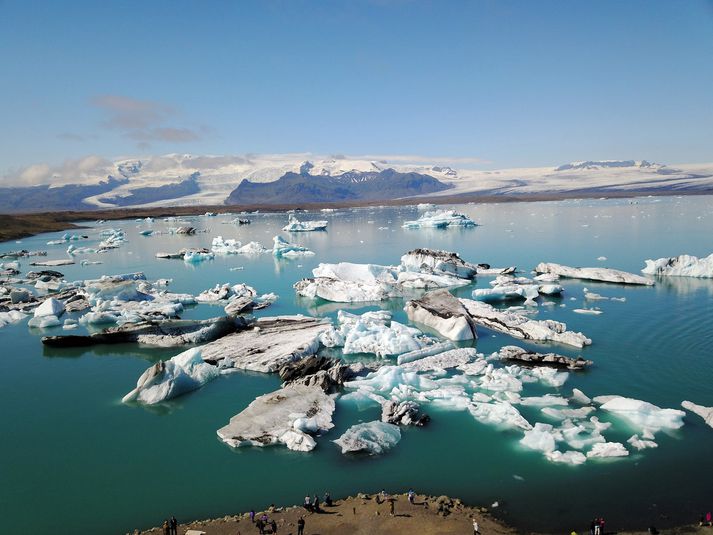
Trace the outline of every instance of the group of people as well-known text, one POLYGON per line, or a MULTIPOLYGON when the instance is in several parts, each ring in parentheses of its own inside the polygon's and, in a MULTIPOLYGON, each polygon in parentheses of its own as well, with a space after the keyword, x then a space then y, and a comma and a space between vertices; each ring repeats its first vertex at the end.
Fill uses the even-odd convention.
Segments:
POLYGON ((176 519, 173 515, 170 519, 165 519, 162 525, 163 533, 165 535, 177 535, 177 530, 178 524, 176 519))
MULTIPOLYGON (((264 535, 268 533, 273 534, 278 534, 278 527, 275 519, 270 519, 265 512, 256 519, 256 515, 254 510, 250 510, 250 521, 255 524, 258 529, 260 535, 264 535)), ((303 516, 300 516, 297 523, 297 535, 304 535, 305 520, 303 516)))
MULTIPOLYGON (((321 511, 320 506, 320 501, 319 496, 315 494, 312 498, 308 495, 305 496, 304 501, 304 508, 308 511, 314 513, 318 513, 321 511)), ((330 493, 326 492, 324 495, 323 502, 326 507, 331 507, 333 503, 330 493)))
POLYGON ((605 533, 604 529, 605 523, 605 519, 601 518, 596 518, 591 521, 590 526, 590 535, 602 535, 605 533))

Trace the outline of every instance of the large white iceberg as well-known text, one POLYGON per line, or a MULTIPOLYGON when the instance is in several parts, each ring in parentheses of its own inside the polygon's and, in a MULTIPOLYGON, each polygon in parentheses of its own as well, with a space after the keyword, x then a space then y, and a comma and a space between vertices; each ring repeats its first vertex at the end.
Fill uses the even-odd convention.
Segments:
POLYGON ((341 346, 343 354, 370 353, 380 356, 396 355, 420 349, 433 342, 419 330, 391 320, 391 312, 379 310, 357 315, 342 311, 338 311, 338 326, 324 333, 320 339, 325 346, 330 347, 341 346))
POLYGON ((655 433, 661 430, 673 430, 678 429, 683 426, 684 411, 673 409, 663 409, 648 402, 619 396, 615 396, 601 405, 601 410, 607 411, 615 414, 627 420, 637 428, 655 433))
POLYGON ((55 316, 59 317, 63 313, 65 309, 65 305, 60 301, 52 297, 47 299, 34 310, 34 317, 39 318, 45 316, 55 316))
POLYGON ((334 441, 340 447, 343 454, 357 452, 364 452, 374 455, 382 454, 394 447, 401 440, 401 433, 399 427, 396 425, 379 421, 372 421, 351 426, 344 434, 334 441))
POLYGON ((197 389, 219 376, 220 372, 216 366, 204 362, 201 352, 201 348, 192 348, 177 355, 166 361, 160 361, 146 370, 138 379, 136 388, 124 396, 123 402, 137 401, 146 404, 155 404, 197 389))
POLYGON ((402 226, 405 228, 417 229, 422 228, 436 228, 459 227, 471 227, 476 226, 476 223, 465 215, 453 210, 439 210, 437 211, 429 211, 423 214, 419 219, 412 221, 406 221, 402 226))
POLYGON ((666 257, 653 260, 645 260, 646 266, 641 273, 651 275, 708 278, 713 278, 713 253, 707 257, 701 258, 689 255, 682 255, 674 257, 666 257))

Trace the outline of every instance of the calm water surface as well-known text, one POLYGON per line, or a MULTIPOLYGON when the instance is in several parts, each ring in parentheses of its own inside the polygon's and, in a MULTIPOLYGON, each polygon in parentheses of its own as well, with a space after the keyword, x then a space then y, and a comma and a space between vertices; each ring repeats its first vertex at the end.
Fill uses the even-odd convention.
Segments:
MULTIPOLYGON (((29 330, 25 322, 0 329, 0 405, 4 419, 0 450, 0 519, 9 533, 45 533, 120 533, 157 524, 172 513, 182 520, 211 517, 268 505, 299 503, 304 495, 329 491, 336 496, 387 489, 400 493, 411 487, 423 493, 456 495, 473 504, 501 503, 496 512, 513 525, 534 530, 585 529, 591 516, 605 516, 611 529, 692 522, 713 505, 711 447, 713 431, 691 414, 678 432, 657 435, 658 448, 619 459, 573 467, 553 464, 518 444, 522 434, 479 424, 467 413, 428 408, 433 423, 423 429, 404 429, 401 443, 387 455, 372 458, 343 456, 331 441, 356 422, 378 419, 378 409, 359 410, 349 403, 338 403, 333 430, 318 439, 318 448, 310 453, 291 452, 282 447, 231 449, 219 441, 214 432, 258 396, 280 387, 276 376, 242 373, 222 377, 200 390, 155 408, 122 405, 120 400, 150 363, 177 354, 177 349, 144 349, 131 345, 71 350, 45 349, 40 342, 41 331, 29 330)), ((396 264, 403 253, 418 246, 458 251, 466 260, 529 270, 541 260, 585 266, 605 265, 638 273, 646 259, 687 253, 702 256, 713 253, 713 197, 688 197, 627 200, 471 205, 457 207, 482 225, 473 229, 404 231, 401 222, 418 217, 416 208, 357 209, 318 215, 331 221, 328 232, 293 235, 291 239, 316 251, 315 257, 278 261, 268 254, 257 258, 227 256, 195 266, 155 259, 155 253, 190 246, 209 246, 214 235, 269 244, 287 220, 284 214, 254 214, 251 226, 233 226, 228 216, 193 218, 191 225, 210 231, 192 236, 139 236, 142 229, 164 230, 177 223, 121 221, 103 224, 87 223, 85 247, 98 243, 99 229, 123 227, 129 240, 121 249, 86 258, 103 260, 102 265, 59 267, 69 281, 143 270, 148 278, 172 278, 171 291, 197 293, 218 283, 246 282, 261 292, 276 292, 281 299, 261 315, 304 313, 334 317, 341 306, 298 299, 291 286, 319 263, 344 261, 396 264)), ((575 386, 589 395, 620 394, 675 408, 685 399, 713 406, 713 280, 670 279, 648 288, 565 281, 564 307, 541 307, 537 319, 554 318, 594 339, 583 351, 553 346, 560 353, 585 356, 596 363, 587 373, 572 374, 560 393, 567 396, 575 386), (626 297, 626 302, 600 301, 601 316, 578 315, 571 310, 583 305, 582 290, 585 286, 606 296, 626 297)), ((48 258, 63 258, 65 246, 46 246, 61 232, 0 244, 0 249, 48 249, 48 258)), ((516 341, 481 329, 477 350, 488 353, 516 341)), ((201 304, 186 311, 184 318, 219 316, 223 309, 201 304)), ((622 441, 635 432, 620 422, 606 438, 622 441)), ((406 323, 402 300, 381 304, 406 323)), ((460 296, 489 283, 481 278, 473 286, 457 290, 460 296)), ((351 307, 357 313, 376 307, 351 307)), ((32 269, 25 258, 22 271, 32 269)))

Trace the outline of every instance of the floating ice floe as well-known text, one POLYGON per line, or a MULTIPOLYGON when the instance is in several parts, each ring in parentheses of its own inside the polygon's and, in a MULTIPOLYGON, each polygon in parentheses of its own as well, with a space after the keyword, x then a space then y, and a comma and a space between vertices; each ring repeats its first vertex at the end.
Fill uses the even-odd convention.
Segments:
POLYGON ((219 376, 220 372, 216 366, 206 363, 201 357, 201 347, 187 350, 166 361, 160 361, 149 368, 138 379, 136 388, 123 397, 122 402, 140 402, 146 404, 155 404, 181 395, 199 388, 219 376))
POLYGON ((627 443, 632 447, 637 450, 641 450, 650 448, 654 448, 658 447, 658 444, 652 440, 649 440, 641 438, 636 434, 633 434, 628 440, 627 438, 627 443))
POLYGON ((436 371, 449 369, 464 366, 476 358, 478 352, 473 348, 456 348, 406 363, 401 365, 405 370, 422 372, 427 371, 436 371))
POLYGON ((99 344, 136 343, 153 346, 164 347, 171 347, 192 344, 200 344, 209 342, 236 331, 238 328, 247 328, 247 323, 243 318, 225 317, 218 317, 205 320, 167 320, 144 322, 136 324, 126 324, 84 336, 49 336, 42 339, 43 344, 55 347, 66 347, 87 346, 99 344))
POLYGON ((273 238, 274 245, 273 248, 273 255, 278 258, 292 258, 302 256, 308 256, 316 254, 307 248, 290 243, 280 236, 278 235, 273 238))
POLYGON ((703 418, 704 422, 711 427, 713 427, 713 407, 707 407, 700 405, 694 403, 689 401, 683 401, 681 405, 687 410, 694 413, 703 418))
POLYGON ((600 409, 614 414, 623 418, 637 428, 643 430, 653 433, 663 430, 673 430, 678 429, 683 426, 683 419, 685 412, 674 409, 663 409, 648 402, 619 396, 615 396, 602 404, 600 409))
POLYGON ((319 336, 331 328, 330 321, 304 316, 278 316, 258 318, 250 323, 250 328, 226 336, 202 346, 203 357, 206 361, 217 364, 222 369, 237 369, 269 373, 277 372, 284 365, 316 353, 320 345, 319 336))
POLYGON ((336 440, 334 442, 340 447, 343 454, 349 453, 364 452, 373 455, 377 455, 382 454, 393 448, 401 439, 401 433, 399 427, 396 425, 379 421, 372 421, 351 426, 347 431, 336 440))
POLYGON ((367 312, 361 315, 357 315, 342 311, 338 311, 338 326, 331 328, 320 336, 321 342, 328 347, 342 347, 342 354, 369 353, 379 356, 398 355, 423 348, 434 341, 416 329, 391 320, 391 313, 387 311, 377 311, 367 312))
POLYGON ((648 275, 665 276, 692 277, 705 278, 713 278, 713 253, 707 257, 699 258, 695 256, 687 255, 680 255, 675 257, 661 258, 654 260, 645 260, 646 266, 641 272, 648 275))
POLYGON ((237 254, 241 246, 241 242, 235 239, 225 239, 221 236, 217 236, 213 238, 211 246, 211 251, 216 254, 237 254))
POLYGON ((53 297, 47 299, 34 310, 34 317, 38 318, 46 316, 54 316, 59 317, 65 310, 65 306, 62 302, 58 300, 53 297))
POLYGON ((301 280, 294 285, 298 294, 310 298, 319 298, 335 302, 359 302, 378 301, 401 296, 408 290, 419 289, 429 289, 461 286, 469 283, 477 272, 477 266, 464 262, 456 253, 426 249, 416 249, 402 256, 400 266, 387 266, 371 264, 357 264, 345 262, 334 264, 321 264, 313 270, 314 278, 301 280))
POLYGON ((329 222, 325 220, 313 221, 304 221, 300 222, 294 215, 290 215, 288 224, 281 230, 288 232, 305 232, 326 230, 329 222))
POLYGON ((533 320, 522 315, 511 312, 499 310, 486 303, 465 299, 459 299, 475 323, 496 331, 511 335, 516 338, 540 341, 552 341, 576 347, 581 347, 591 344, 591 340, 581 333, 566 330, 566 324, 552 320, 533 320))
POLYGON ((430 417, 420 412, 420 407, 417 403, 410 401, 395 402, 387 399, 382 405, 382 412, 381 421, 387 423, 397 425, 407 425, 422 426, 430 421, 430 417))
POLYGON ((419 299, 408 301, 404 309, 409 319, 414 322, 420 323, 432 328, 441 335, 450 340, 458 341, 476 339, 477 337, 475 323, 461 303, 448 290, 439 290, 428 293, 419 299))
POLYGON ((8 325, 18 323, 23 320, 27 315, 18 310, 0 311, 0 328, 4 327, 8 325))
POLYGON ((546 354, 528 351, 517 346, 504 346, 497 354, 498 358, 516 362, 532 366, 536 366, 540 365, 558 367, 565 367, 571 369, 581 369, 593 363, 580 357, 573 358, 553 353, 546 353, 546 354))
POLYGON ((628 450, 621 443, 615 442, 604 442, 600 443, 597 443, 593 445, 591 450, 586 453, 587 458, 603 458, 624 457, 629 455, 628 450))
POLYGON ((296 283, 294 287, 299 295, 313 299, 318 298, 334 302, 362 302, 379 301, 394 297, 401 296, 401 291, 396 287, 397 278, 391 267, 372 264, 356 264, 343 262, 336 264, 321 264, 313 270, 314 279, 304 279, 296 283))
POLYGON ((206 252, 195 250, 189 250, 184 253, 183 258, 184 262, 191 264, 196 264, 207 260, 211 260, 215 257, 213 252, 206 252))
POLYGON ((252 446, 264 446, 283 444, 294 451, 310 451, 316 447, 316 442, 312 435, 327 431, 333 427, 332 417, 335 407, 334 399, 323 392, 320 388, 313 386, 293 385, 258 397, 244 410, 230 419, 230 423, 217 431, 219 438, 231 447, 252 446))
POLYGON ((538 273, 545 273, 554 274, 562 277, 607 282, 621 284, 644 285, 653 285, 654 281, 645 277, 638 275, 614 269, 594 267, 583 268, 566 266, 554 263, 543 263, 537 265, 534 270, 538 273))
POLYGON ((402 226, 409 229, 430 228, 465 227, 471 227, 476 226, 475 222, 466 216, 454 210, 440 210, 438 211, 429 211, 423 214, 419 219, 412 221, 406 221, 402 226))

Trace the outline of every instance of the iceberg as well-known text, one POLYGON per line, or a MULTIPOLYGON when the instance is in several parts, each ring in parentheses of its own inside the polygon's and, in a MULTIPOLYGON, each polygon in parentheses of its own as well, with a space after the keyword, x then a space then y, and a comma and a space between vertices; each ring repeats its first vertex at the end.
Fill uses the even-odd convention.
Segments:
POLYGON ((713 427, 713 407, 707 407, 693 403, 689 401, 683 401, 681 405, 685 409, 703 418, 704 422, 711 427, 713 427))
POLYGON ((680 255, 675 257, 661 258, 654 260, 645 260, 646 266, 641 272, 648 275, 663 276, 692 277, 705 278, 713 278, 713 253, 707 257, 701 258, 689 255, 680 255))
POLYGON ((306 221, 300 222, 294 215, 290 215, 288 224, 282 229, 285 232, 305 232, 325 230, 329 222, 325 220, 315 221, 306 221))
POLYGON ((38 318, 46 316, 54 316, 58 317, 65 311, 65 307, 63 303, 53 297, 50 297, 40 304, 34 311, 34 317, 38 318))
POLYGON ((212 260, 214 257, 214 253, 210 252, 205 252, 193 250, 189 250, 184 253, 183 259, 185 263, 192 264, 196 264, 208 260, 212 260))
MULTIPOLYGON (((556 447, 556 441, 555 437, 559 434, 553 430, 553 425, 538 422, 530 429, 525 431, 524 435, 520 442, 524 447, 545 453, 551 453, 555 451, 556 447)), ((561 433, 558 438, 561 440, 561 433)))
POLYGON ((621 284, 642 285, 653 285, 654 281, 645 277, 614 269, 594 267, 583 268, 566 266, 553 263, 543 263, 537 265, 534 270, 540 274, 548 273, 562 277, 605 282, 621 284))
POLYGON ((58 326, 62 324, 58 317, 54 315, 44 315, 42 316, 36 316, 32 318, 28 321, 28 326, 31 327, 43 329, 58 326))
POLYGON ((269 252, 269 250, 256 241, 252 241, 239 248, 236 252, 239 254, 250 256, 254 256, 265 253, 269 252))
POLYGON ((206 343, 246 327, 247 323, 243 318, 219 317, 206 320, 168 320, 141 322, 134 324, 126 324, 84 336, 50 336, 42 338, 42 343, 52 347, 84 347, 99 344, 138 343, 144 345, 163 347, 172 347, 184 345, 206 343))
POLYGON ((459 300, 446 290, 438 290, 426 294, 419 299, 408 301, 404 309, 410 320, 430 327, 447 339, 457 341, 477 339, 475 323, 459 300))
POLYGON ((657 443, 651 440, 648 440, 641 438, 636 434, 633 434, 628 440, 627 438, 627 443, 637 450, 641 450, 650 448, 654 448, 659 447, 657 443))
POLYGON ((475 222, 466 216, 454 210, 439 210, 435 211, 430 211, 426 212, 416 220, 412 221, 406 221, 401 227, 409 229, 432 228, 465 227, 472 227, 477 226, 475 222))
POLYGON ((405 370, 422 372, 427 371, 436 371, 448 369, 466 365, 477 357, 477 351, 473 348, 456 348, 434 355, 425 357, 402 365, 405 370))
POLYGON ((14 324, 19 322, 23 320, 26 316, 23 312, 17 310, 1 311, 0 314, 0 328, 4 327, 10 324, 14 324))
POLYGON ((628 456, 629 454, 628 450, 620 442, 601 442, 593 445, 592 449, 586 453, 587 458, 607 458, 628 456))
POLYGON ((463 279, 473 279, 476 275, 478 271, 478 266, 463 261, 457 253, 440 250, 421 248, 410 251, 401 257, 401 266, 407 271, 434 273, 435 274, 451 276, 463 279))
POLYGON ((473 402, 469 409, 469 411, 474 418, 482 423, 495 425, 499 427, 516 429, 529 430, 533 427, 519 412, 513 405, 506 401, 497 401, 492 403, 478 402, 473 402))
POLYGON ((496 302, 512 300, 521 300, 532 301, 539 296, 539 285, 528 285, 506 284, 497 286, 490 288, 477 288, 473 290, 472 295, 473 299, 486 302, 496 302))
POLYGON ((211 251, 216 254, 238 254, 241 246, 241 242, 235 239, 226 239, 224 240, 222 236, 218 236, 212 239, 211 251))
POLYGON ((122 400, 125 403, 134 401, 146 404, 155 404, 197 389, 219 376, 220 372, 216 366, 207 363, 202 359, 201 348, 192 348, 177 355, 166 361, 160 361, 149 368, 138 379, 136 388, 124 396, 122 400))
POLYGON ((220 338, 201 347, 203 359, 210 363, 216 363, 221 370, 230 369, 237 369, 268 373, 276 372, 285 365, 316 353, 320 346, 319 336, 331 328, 330 321, 304 316, 278 316, 259 318, 250 322, 250 328, 220 338))
POLYGON ((401 365, 410 362, 426 357, 438 354, 455 348, 455 346, 452 342, 448 341, 433 344, 417 350, 401 354, 397 358, 397 364, 401 365))
POLYGON ((314 255, 315 253, 304 247, 292 244, 286 241, 285 239, 278 235, 273 238, 274 245, 273 248, 273 255, 278 258, 292 258, 300 256, 305 256, 314 255))
POLYGON ((552 341, 580 348, 591 344, 591 340, 581 333, 568 331, 566 324, 552 320, 539 321, 530 319, 525 316, 511 312, 499 310, 486 303, 465 299, 459 299, 475 323, 496 331, 510 335, 516 338, 539 341, 552 341))
POLYGON ((503 360, 513 361, 527 365, 542 365, 556 367, 565 367, 569 369, 581 369, 592 364, 592 361, 586 360, 580 357, 574 358, 564 356, 553 353, 548 353, 544 354, 535 352, 531 352, 517 346, 503 346, 497 354, 497 357, 503 360))
POLYGON ((674 409, 663 409, 645 401, 638 400, 619 396, 615 396, 601 405, 601 410, 607 411, 622 417, 639 429, 646 430, 655 433, 661 430, 673 430, 678 429, 683 426, 683 419, 685 412, 674 409))
POLYGON ((333 427, 332 416, 335 409, 335 400, 316 386, 292 385, 258 397, 244 410, 231 418, 229 423, 217 431, 219 438, 231 447, 254 446, 265 446, 282 444, 295 451, 310 451, 316 447, 316 442, 312 435, 326 431, 333 427))
POLYGON ((426 337, 419 330, 391 320, 391 313, 387 311, 377 311, 367 312, 361 315, 352 314, 339 310, 338 315, 338 327, 334 328, 327 332, 320 338, 323 344, 328 347, 343 346, 342 354, 370 353, 381 357, 391 355, 396 355, 420 349, 430 344, 432 340, 426 337))
POLYGON ((420 413, 420 406, 416 403, 412 401, 395 402, 387 399, 382 405, 382 412, 381 421, 387 423, 397 425, 409 425, 422 426, 430 421, 430 416, 420 413))
POLYGON ((372 421, 352 426, 334 442, 340 447, 343 454, 359 452, 365 452, 371 455, 377 455, 382 454, 393 448, 401 440, 401 433, 399 427, 393 424, 377 421, 372 421))

